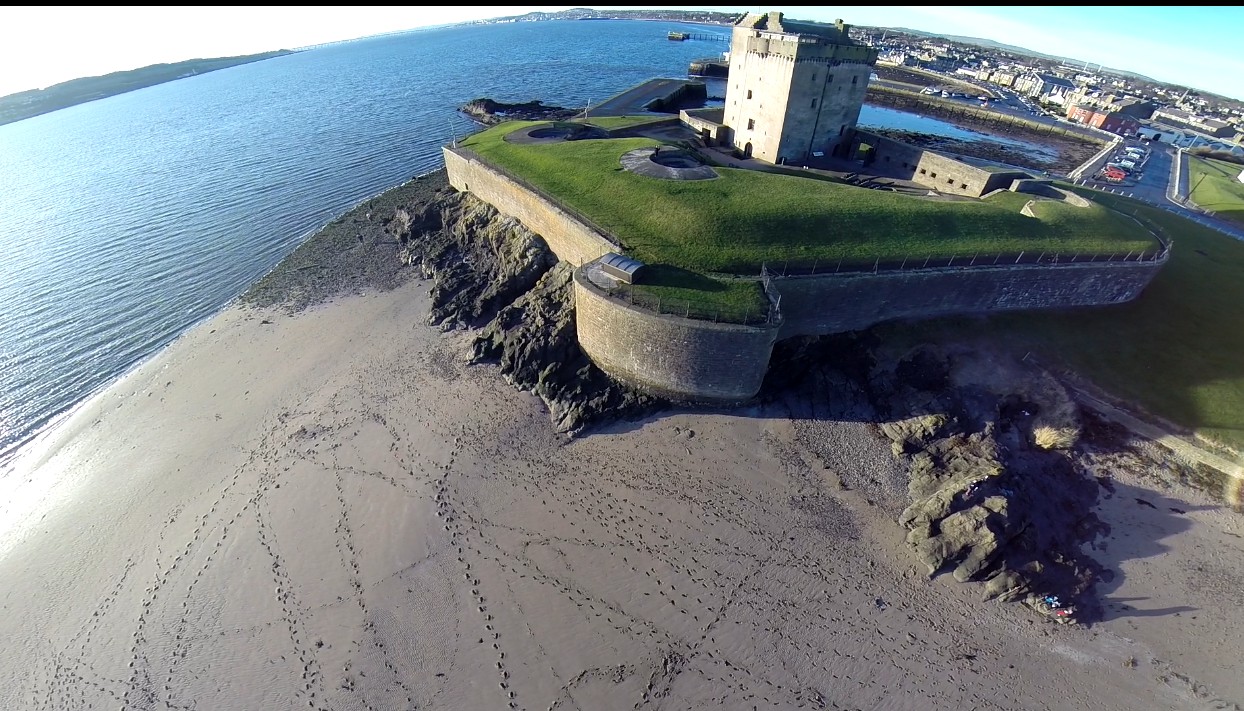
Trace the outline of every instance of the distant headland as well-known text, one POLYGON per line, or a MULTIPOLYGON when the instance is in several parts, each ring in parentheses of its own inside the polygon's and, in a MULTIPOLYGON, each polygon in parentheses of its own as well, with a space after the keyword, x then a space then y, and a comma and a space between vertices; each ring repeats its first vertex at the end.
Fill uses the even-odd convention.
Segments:
POLYGON ((76 105, 191 76, 293 53, 294 50, 278 50, 258 54, 206 59, 192 59, 180 62, 156 64, 136 69, 113 72, 106 75, 74 79, 42 89, 34 89, 0 97, 0 126, 76 105))
POLYGON ((614 19, 637 20, 656 20, 708 24, 731 25, 743 14, 704 10, 662 10, 658 9, 636 10, 628 10, 612 8, 599 9, 585 8, 573 8, 554 12, 534 11, 522 15, 506 16, 479 20, 465 24, 489 24, 559 20, 601 20, 614 19))

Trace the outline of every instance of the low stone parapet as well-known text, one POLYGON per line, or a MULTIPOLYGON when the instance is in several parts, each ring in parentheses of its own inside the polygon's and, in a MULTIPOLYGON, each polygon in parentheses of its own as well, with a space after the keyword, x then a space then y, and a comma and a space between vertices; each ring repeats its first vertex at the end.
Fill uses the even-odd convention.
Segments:
POLYGON ((611 296, 590 282, 581 266, 574 274, 576 332, 579 344, 591 361, 611 376, 644 390, 681 402, 735 403, 749 400, 757 394, 763 381, 780 324, 746 325, 712 322, 659 313, 611 296))

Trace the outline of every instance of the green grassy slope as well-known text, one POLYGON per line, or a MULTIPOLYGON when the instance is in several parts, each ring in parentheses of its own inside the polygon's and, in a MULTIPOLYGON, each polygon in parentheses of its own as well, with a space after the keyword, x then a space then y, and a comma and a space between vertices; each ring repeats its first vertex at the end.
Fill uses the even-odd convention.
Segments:
POLYGON ((529 124, 504 124, 469 138, 463 145, 545 191, 619 237, 631 255, 648 263, 668 264, 703 273, 758 274, 761 264, 865 263, 972 255, 1011 254, 1028 251, 1111 254, 1155 249, 1154 240, 1130 222, 1097 205, 1087 209, 1051 204, 1039 206, 1036 219, 1019 214, 1028 197, 1008 192, 984 201, 950 201, 917 197, 783 175, 719 167, 719 179, 704 181, 663 181, 622 171, 618 157, 632 149, 657 144, 649 139, 591 140, 521 146, 502 141, 503 134, 529 124))
POLYGON ((1053 312, 1017 312, 988 317, 983 327, 980 320, 954 319, 903 328, 929 328, 947 338, 990 332, 998 342, 1032 352, 1045 362, 1066 365, 1116 396, 1137 404, 1149 412, 1239 449, 1244 449, 1244 307, 1244 244, 1168 212, 1120 197, 1098 194, 1096 198, 1158 223, 1174 241, 1171 259, 1139 299, 1127 304, 1053 312))
POLYGON ((1203 208, 1215 212, 1220 217, 1244 224, 1244 184, 1237 179, 1243 170, 1243 166, 1219 160, 1189 156, 1189 183, 1191 200, 1203 208))

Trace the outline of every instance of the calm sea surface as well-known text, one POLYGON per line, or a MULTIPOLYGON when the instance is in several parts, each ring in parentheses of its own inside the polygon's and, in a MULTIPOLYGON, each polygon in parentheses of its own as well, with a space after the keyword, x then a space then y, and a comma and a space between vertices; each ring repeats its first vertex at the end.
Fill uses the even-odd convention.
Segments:
MULTIPOLYGON (((725 42, 667 40, 668 30, 683 29, 727 35, 726 30, 664 22, 567 21, 441 28, 329 46, 155 86, 0 127, 0 425, 0 463, 37 432, 235 298, 318 227, 363 199, 442 166, 439 146, 476 128, 455 109, 476 97, 576 106, 594 103, 654 76, 684 77, 689 61, 728 49, 725 42)), ((725 94, 718 81, 709 94, 725 94)))

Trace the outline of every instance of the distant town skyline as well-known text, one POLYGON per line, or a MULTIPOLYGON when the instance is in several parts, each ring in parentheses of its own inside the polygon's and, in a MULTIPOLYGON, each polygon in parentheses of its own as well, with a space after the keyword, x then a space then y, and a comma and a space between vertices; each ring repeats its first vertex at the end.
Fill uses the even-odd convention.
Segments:
MULTIPOLYGON (((298 48, 420 28, 523 14, 534 11, 553 12, 579 6, 375 7, 305 7, 296 12, 276 7, 8 7, 0 11, 0 96, 85 77, 160 63, 298 48)), ((853 26, 893 27, 980 38, 1144 75, 1164 83, 1176 84, 1244 101, 1244 56, 1237 51, 1237 38, 1244 30, 1244 7, 1108 7, 768 6, 585 6, 600 9, 651 10, 706 10, 735 13, 776 10, 798 19, 832 22, 839 17, 853 26)))

